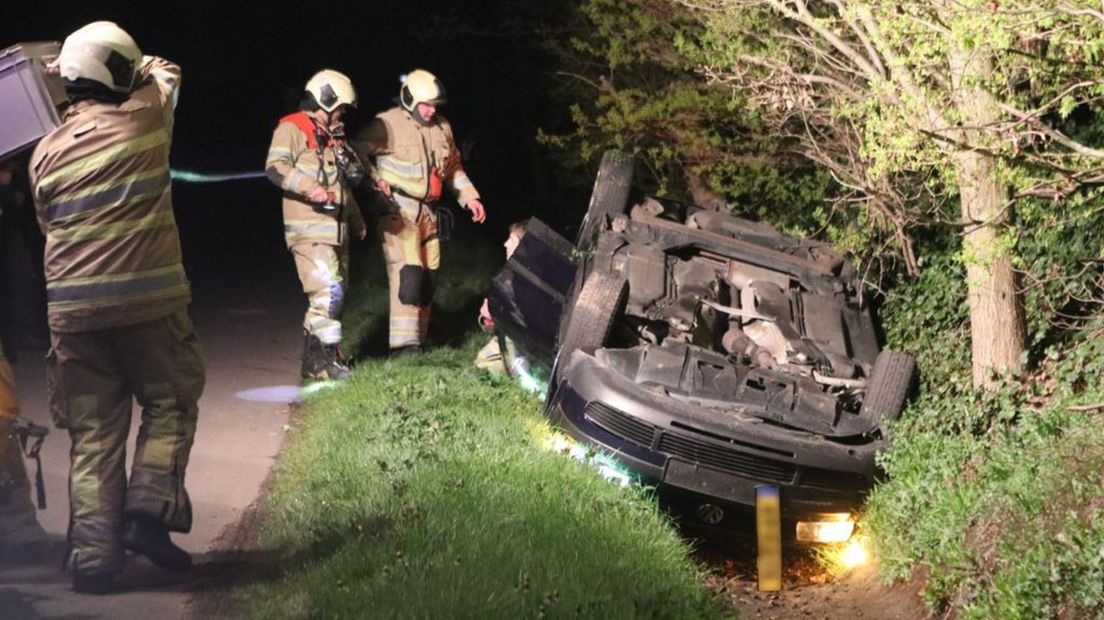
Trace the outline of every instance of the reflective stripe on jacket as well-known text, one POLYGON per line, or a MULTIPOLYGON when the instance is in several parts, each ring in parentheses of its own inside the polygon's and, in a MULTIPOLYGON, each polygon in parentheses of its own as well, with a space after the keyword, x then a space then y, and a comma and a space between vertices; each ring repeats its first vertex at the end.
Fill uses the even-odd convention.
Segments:
POLYGON ((345 230, 348 225, 357 228, 363 225, 363 220, 351 192, 342 185, 337 169, 335 150, 326 146, 319 150, 313 138, 304 131, 300 121, 302 113, 281 118, 273 134, 265 165, 268 178, 283 190, 282 207, 287 247, 300 243, 320 243, 336 246, 344 244, 346 240, 345 230), (318 213, 305 197, 318 186, 335 195, 335 203, 343 207, 332 213, 318 213))
POLYGON ((60 126, 40 141, 31 157, 30 178, 40 225, 46 235, 45 266, 50 328, 60 332, 93 330, 150 321, 172 313, 190 301, 189 285, 182 266, 178 231, 172 210, 169 158, 175 104, 180 80, 180 68, 162 59, 147 57, 141 69, 140 86, 121 104, 86 100, 71 105, 60 126))
POLYGON ((418 200, 424 200, 430 189, 429 171, 433 168, 438 169, 445 183, 462 206, 481 197, 463 169, 459 150, 455 143, 451 127, 447 120, 438 113, 429 125, 420 125, 404 108, 396 107, 380 114, 359 133, 354 145, 362 160, 369 161, 375 157, 375 178, 381 179, 406 196, 418 200))

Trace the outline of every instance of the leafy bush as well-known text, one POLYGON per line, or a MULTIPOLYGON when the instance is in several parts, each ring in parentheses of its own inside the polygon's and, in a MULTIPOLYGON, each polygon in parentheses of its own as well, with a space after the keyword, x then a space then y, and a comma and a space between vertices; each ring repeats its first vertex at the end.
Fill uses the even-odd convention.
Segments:
MULTIPOLYGON (((1100 378, 1104 373, 1104 343, 1093 336, 1095 324, 1073 332, 1056 325, 1046 307, 1036 307, 1028 314, 1035 331, 1034 370, 1022 376, 1005 377, 1001 389, 989 393, 970 386, 969 346, 964 324, 965 298, 956 262, 946 255, 931 262, 920 279, 892 289, 882 308, 890 346, 916 352, 923 372, 922 393, 892 432, 895 444, 878 459, 889 479, 874 490, 868 503, 866 521, 885 576, 900 578, 921 567, 928 578, 924 596, 934 608, 951 607, 967 618, 1097 617, 1103 612, 1104 554, 1104 437, 1098 412, 1070 410, 1070 406, 1102 400, 1100 378)), ((1077 249, 1064 255, 1026 254, 1051 271, 1076 265, 1077 249)), ((1066 287, 1070 290, 1092 286, 1083 278, 1056 279, 1039 288, 1066 287)), ((1038 250, 1038 239, 1025 240, 1025 246, 1038 250)))

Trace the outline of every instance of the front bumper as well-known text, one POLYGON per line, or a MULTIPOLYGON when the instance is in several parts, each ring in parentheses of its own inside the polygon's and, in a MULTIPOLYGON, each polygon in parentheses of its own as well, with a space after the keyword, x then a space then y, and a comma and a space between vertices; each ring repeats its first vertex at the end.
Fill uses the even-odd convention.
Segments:
POLYGON ((749 416, 706 408, 679 401, 628 380, 603 365, 592 356, 577 352, 549 404, 549 414, 568 434, 612 453, 616 458, 646 482, 668 486, 744 506, 755 506, 755 487, 770 484, 781 488, 783 513, 790 518, 833 512, 849 512, 858 508, 876 473, 874 454, 885 442, 872 440, 832 441, 816 434, 785 428, 749 416))

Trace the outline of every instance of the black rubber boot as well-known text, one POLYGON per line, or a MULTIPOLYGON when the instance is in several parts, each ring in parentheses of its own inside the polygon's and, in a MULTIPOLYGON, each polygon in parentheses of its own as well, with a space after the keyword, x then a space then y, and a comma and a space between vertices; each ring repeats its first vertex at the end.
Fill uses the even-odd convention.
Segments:
POLYGON ((315 379, 322 366, 322 343, 314 336, 308 333, 304 333, 304 347, 302 356, 301 373, 301 377, 305 379, 315 379))
POLYGON ((129 518, 124 525, 123 538, 124 547, 128 550, 146 557, 155 565, 168 570, 180 571, 189 569, 192 565, 192 559, 188 553, 173 543, 169 535, 168 527, 149 519, 137 518, 129 518))
POLYGON ((306 379, 325 381, 330 380, 342 381, 347 379, 351 373, 337 344, 324 344, 315 336, 307 334, 305 341, 301 376, 306 379))
POLYGON ((351 375, 351 371, 344 361, 344 357, 337 344, 331 345, 323 345, 323 351, 325 363, 323 370, 327 379, 342 381, 347 380, 351 375))

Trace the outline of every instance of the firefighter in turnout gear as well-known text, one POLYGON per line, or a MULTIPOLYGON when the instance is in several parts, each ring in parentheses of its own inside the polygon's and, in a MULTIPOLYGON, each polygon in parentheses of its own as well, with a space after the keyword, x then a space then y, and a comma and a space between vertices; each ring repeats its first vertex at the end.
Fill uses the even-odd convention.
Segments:
POLYGON ((30 489, 20 443, 15 430, 15 423, 19 414, 12 370, 0 348, 0 558, 13 554, 13 550, 41 544, 46 540, 45 532, 37 522, 34 505, 31 500, 30 489))
POLYGON ((375 160, 370 172, 378 190, 389 199, 389 212, 380 218, 380 228, 389 284, 390 304, 389 343, 392 352, 415 351, 424 346, 440 258, 440 243, 435 208, 446 186, 464 209, 470 210, 473 222, 482 223, 486 216, 479 194, 463 169, 450 124, 437 113, 437 107, 445 102, 445 89, 431 73, 419 69, 408 74, 400 89, 399 105, 380 114, 358 134, 355 147, 364 162, 375 160))
POLYGON ((65 40, 56 63, 71 102, 59 126, 39 142, 31 157, 29 174, 39 222, 46 237, 45 268, 51 347, 47 360, 48 397, 56 426, 67 429, 71 438, 69 556, 76 591, 108 593, 123 562, 124 549, 143 555, 162 568, 181 570, 191 567, 191 556, 171 542, 169 531, 188 532, 192 524, 192 507, 184 484, 205 377, 199 344, 187 312, 191 289, 182 266, 178 229, 172 211, 169 154, 181 69, 166 60, 142 55, 131 36, 114 23, 100 21, 76 30, 65 40), (132 418, 132 397, 143 408, 129 479, 126 470, 126 443, 132 418))
POLYGON ((357 97, 349 78, 339 72, 327 69, 318 72, 307 83, 300 111, 282 118, 275 129, 267 156, 266 171, 269 179, 283 190, 282 204, 286 243, 294 258, 299 277, 309 302, 304 321, 304 348, 301 374, 304 379, 346 379, 349 373, 339 347, 342 336, 341 312, 348 285, 348 252, 350 231, 360 240, 366 235, 365 225, 351 190, 359 183, 364 173, 356 156, 344 140, 342 118, 347 108, 356 106, 357 97))

